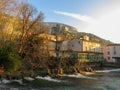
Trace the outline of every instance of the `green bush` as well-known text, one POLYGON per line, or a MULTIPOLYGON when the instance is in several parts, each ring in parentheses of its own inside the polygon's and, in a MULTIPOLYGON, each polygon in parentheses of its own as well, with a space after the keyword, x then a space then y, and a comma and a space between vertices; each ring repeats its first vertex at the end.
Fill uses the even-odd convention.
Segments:
POLYGON ((18 56, 16 52, 15 54, 14 48, 10 45, 8 45, 0 47, 0 67, 4 67, 5 71, 9 71, 10 72, 15 71, 19 69, 21 65, 21 59, 19 55, 18 56))

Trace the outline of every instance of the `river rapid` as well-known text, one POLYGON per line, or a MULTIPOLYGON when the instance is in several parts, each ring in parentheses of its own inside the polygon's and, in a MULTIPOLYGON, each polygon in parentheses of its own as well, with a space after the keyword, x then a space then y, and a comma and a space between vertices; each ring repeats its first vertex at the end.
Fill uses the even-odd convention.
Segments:
POLYGON ((120 68, 118 69, 112 69, 98 70, 94 73, 87 76, 84 76, 80 74, 63 75, 61 78, 52 78, 48 76, 44 77, 38 76, 36 78, 26 77, 25 76, 24 80, 14 80, 8 81, 10 80, 4 80, 0 81, 0 90, 120 90, 120 68))

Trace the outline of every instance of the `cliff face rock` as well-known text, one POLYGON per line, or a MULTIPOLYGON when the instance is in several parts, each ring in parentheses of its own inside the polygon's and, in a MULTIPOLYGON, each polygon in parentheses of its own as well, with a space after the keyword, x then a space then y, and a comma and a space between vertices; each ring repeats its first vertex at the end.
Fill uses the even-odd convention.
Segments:
POLYGON ((65 24, 54 22, 46 22, 44 23, 50 27, 50 33, 51 33, 55 32, 54 30, 55 26, 56 28, 58 24, 59 26, 59 30, 57 31, 56 32, 61 32, 68 31, 72 33, 77 33, 78 32, 76 28, 65 24))

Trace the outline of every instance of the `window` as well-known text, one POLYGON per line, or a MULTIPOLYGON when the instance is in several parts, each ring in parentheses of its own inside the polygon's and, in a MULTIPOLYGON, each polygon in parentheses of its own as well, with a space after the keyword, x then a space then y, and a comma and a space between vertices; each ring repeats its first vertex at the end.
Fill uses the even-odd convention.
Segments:
POLYGON ((108 50, 108 55, 110 55, 110 52, 108 50))
POLYGON ((80 41, 77 42, 80 44, 80 41))
POLYGON ((114 46, 113 48, 113 52, 114 50, 113 54, 116 55, 116 50, 114 46))
POLYGON ((110 60, 110 57, 108 57, 108 60, 110 60))
POLYGON ((115 46, 114 45, 113 50, 115 50, 115 46))
POLYGON ((51 35, 52 34, 56 34, 58 32, 57 27, 52 27, 51 35))
POLYGON ((114 51, 114 55, 116 55, 116 51, 114 51))

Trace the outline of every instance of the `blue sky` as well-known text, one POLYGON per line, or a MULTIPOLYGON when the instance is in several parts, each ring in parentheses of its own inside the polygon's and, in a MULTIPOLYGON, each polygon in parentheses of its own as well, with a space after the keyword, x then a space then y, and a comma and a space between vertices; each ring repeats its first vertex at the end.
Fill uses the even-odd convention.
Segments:
POLYGON ((57 22, 67 24, 73 26, 77 28, 79 32, 85 32, 92 33, 108 40, 110 40, 114 42, 119 43, 120 41, 118 38, 119 36, 118 31, 120 34, 120 24, 119 26, 120 20, 119 21, 120 11, 120 0, 27 0, 30 4, 37 8, 38 11, 42 11, 43 12, 45 17, 44 21, 47 22, 57 22))
POLYGON ((66 21, 68 20, 72 22, 74 22, 74 19, 70 18, 71 17, 66 17, 55 13, 54 11, 60 11, 74 13, 79 13, 85 15, 90 15, 91 13, 92 12, 93 12, 95 8, 102 5, 107 1, 110 1, 108 0, 104 1, 106 0, 28 0, 29 3, 38 9, 38 11, 42 11, 44 13, 45 17, 45 21, 61 22, 63 23, 70 24, 66 21))

